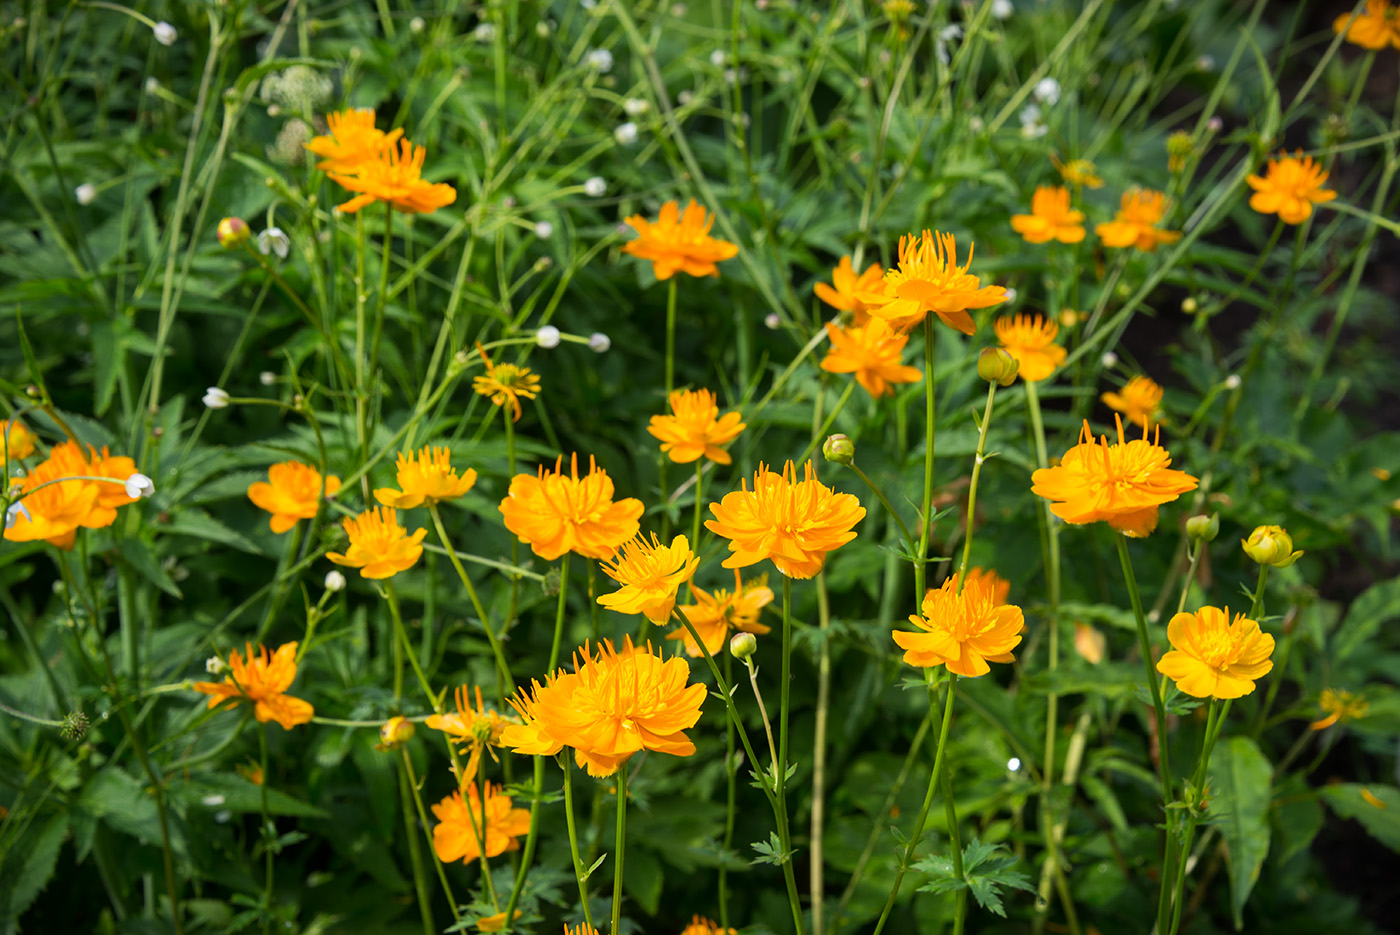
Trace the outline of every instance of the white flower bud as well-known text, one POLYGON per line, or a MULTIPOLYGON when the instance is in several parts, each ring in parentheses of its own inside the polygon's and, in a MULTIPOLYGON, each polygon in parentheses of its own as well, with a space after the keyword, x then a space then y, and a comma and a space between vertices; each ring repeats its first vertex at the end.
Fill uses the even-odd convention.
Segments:
POLYGON ((9 505, 6 512, 5 523, 5 529, 11 529, 16 521, 17 515, 23 515, 26 520, 32 522, 32 517, 26 505, 22 501, 18 501, 9 505))
POLYGON ((344 575, 337 570, 331 570, 326 574, 324 582, 325 589, 333 593, 337 593, 346 587, 346 579, 344 575))
POLYGON ((177 31, 172 25, 164 21, 155 24, 153 28, 154 39, 161 44, 168 47, 174 44, 178 37, 177 31))
POLYGON ((1230 374, 1226 379, 1224 383, 1225 387, 1231 390, 1238 389, 1242 384, 1242 378, 1237 374, 1230 374))
POLYGON ((262 386, 271 386, 275 384, 278 376, 272 371, 264 371, 259 374, 259 381, 262 386))
POLYGON ((410 21, 409 26, 411 33, 418 34, 423 32, 426 26, 424 18, 420 16, 415 16, 410 21))
POLYGON ((1009 287, 1005 288, 1005 301, 1009 303, 1013 302, 1016 300, 1018 293, 1016 289, 1009 287))
POLYGON ((257 239, 258 248, 261 254, 265 256, 275 252, 278 257, 284 259, 289 255, 290 238, 278 227, 270 227, 261 232, 257 239))
POLYGON ((991 10, 991 14, 997 19, 1003 21, 1008 20, 1014 13, 1014 6, 1011 0, 993 0, 991 10))
POLYGON ((606 193, 607 187, 606 181, 601 176, 593 176, 586 180, 583 185, 584 191, 587 196, 596 198, 602 196, 606 193))
POLYGON ((226 408, 229 404, 229 394, 224 390, 218 387, 208 387, 202 401, 210 409, 221 409, 226 408))
POLYGON ((228 666, 224 659, 218 656, 214 656, 207 659, 205 663, 206 672, 213 675, 218 675, 227 670, 228 666))
POLYGON ((542 239, 547 239, 552 236, 554 228, 551 222, 545 221, 540 221, 535 224, 534 228, 534 232, 536 236, 542 239))
POLYGON ((487 22, 482 22, 476 26, 473 32, 473 36, 478 42, 485 43, 489 43, 494 40, 496 33, 496 28, 494 24, 487 22))
POLYGON ((141 473, 135 473, 125 480, 125 489, 128 497, 134 500, 149 497, 156 491, 152 479, 148 476, 141 473))
POLYGON ((558 346, 560 342, 560 332, 557 327, 550 325, 545 325, 537 330, 535 338, 538 346, 547 349, 552 349, 558 346))
POLYGON ((590 335, 588 342, 588 347, 592 350, 598 353, 605 353, 611 348, 611 340, 609 336, 601 332, 597 332, 590 335))
POLYGON ((605 74, 611 70, 614 63, 614 59, 612 53, 606 49, 595 49, 588 53, 586 60, 589 67, 601 73, 605 74))
POLYGON ((623 101, 622 107, 627 115, 632 116, 639 116, 648 112, 650 108, 649 102, 643 99, 637 98, 628 98, 623 101))
POLYGON ((144 84, 144 90, 149 94, 154 94, 158 92, 161 86, 159 80, 153 76, 146 77, 144 84))
POLYGON ((728 58, 726 54, 723 50, 717 49, 712 51, 709 57, 709 61, 713 66, 718 67, 723 66, 728 58))
POLYGON ((614 131, 614 137, 618 143, 625 146, 629 146, 636 142, 638 135, 638 129, 636 124, 629 121, 618 126, 614 131))
POLYGON ((1037 82, 1033 91, 1034 98, 1047 105, 1053 105, 1058 102, 1061 94, 1061 84, 1054 78, 1046 77, 1037 82))
POLYGON ((764 320, 765 326, 772 330, 777 330, 781 325, 781 317, 776 313, 769 313, 764 320))
POLYGON ((75 198, 80 205, 87 205, 94 201, 97 195, 96 187, 90 183, 83 183, 76 187, 74 191, 75 198))
POLYGON ((1119 359, 1116 353, 1110 351, 1103 354, 1101 358, 1101 366, 1106 369, 1112 368, 1117 365, 1119 359))

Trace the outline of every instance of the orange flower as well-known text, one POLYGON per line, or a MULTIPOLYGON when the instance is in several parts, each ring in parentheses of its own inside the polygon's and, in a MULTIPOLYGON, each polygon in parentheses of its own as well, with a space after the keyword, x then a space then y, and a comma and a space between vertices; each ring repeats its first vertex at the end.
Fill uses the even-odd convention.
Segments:
POLYGON ((821 369, 833 373, 855 373, 857 381, 871 396, 877 398, 895 393, 892 384, 916 383, 923 375, 918 368, 901 364, 903 350, 908 340, 908 334, 896 334, 890 324, 882 319, 870 317, 863 326, 854 324, 843 328, 829 321, 825 326, 832 345, 827 355, 821 363, 821 369))
POLYGON ((511 480, 507 495, 499 505, 507 529, 529 544, 536 555, 550 562, 569 551, 594 559, 611 558, 619 546, 637 534, 643 506, 640 500, 629 498, 613 502, 614 486, 612 481, 590 456, 588 474, 579 479, 577 454, 573 454, 569 476, 562 473, 562 455, 548 474, 541 465, 538 475, 518 474, 511 480))
POLYGON ((342 526, 351 540, 346 553, 327 552, 327 558, 339 565, 359 568, 362 577, 368 579, 387 579, 413 566, 424 552, 421 543, 426 534, 426 529, 419 529, 411 535, 398 523, 395 512, 391 509, 381 506, 363 512, 356 517, 343 519, 342 526))
POLYGON ((587 923, 581 923, 577 926, 571 927, 565 924, 564 935, 600 935, 597 930, 587 923))
MULTIPOLYGON (((714 656, 721 652, 732 630, 760 635, 767 634, 771 628, 758 622, 762 608, 774 600, 774 593, 766 584, 766 575, 741 583, 739 572, 735 569, 735 591, 720 589, 710 593, 692 585, 691 592, 696 603, 679 607, 681 611, 699 636, 710 655, 714 656)), ((687 654, 692 657, 703 656, 700 646, 683 625, 666 637, 671 640, 682 640, 687 654)))
POLYGON ((1067 352, 1064 347, 1054 343, 1059 330, 1059 325, 1038 315, 1017 314, 998 318, 993 325, 1000 345, 1020 364, 1018 374, 1024 381, 1039 382, 1049 377, 1065 360, 1067 352))
POLYGON ((695 277, 720 275, 716 263, 734 257, 738 252, 738 245, 709 236, 714 218, 707 218, 707 211, 692 198, 682 215, 677 201, 669 201, 662 206, 657 221, 651 222, 639 215, 627 217, 624 221, 637 232, 638 238, 622 246, 622 252, 652 262, 655 279, 667 280, 680 271, 695 277))
POLYGON ((1265 176, 1247 175, 1246 181, 1255 191, 1249 202, 1251 209, 1263 214, 1277 214, 1280 220, 1291 225, 1300 224, 1312 215, 1314 204, 1327 202, 1335 199, 1337 192, 1322 188, 1329 175, 1310 157, 1304 157, 1300 149, 1291 157, 1284 153, 1267 161, 1265 176))
POLYGON ((946 323, 965 334, 974 334, 976 326, 966 309, 988 307, 1006 301, 1006 290, 999 286, 981 287, 979 278, 966 273, 973 257, 970 247, 967 263, 961 267, 956 264, 956 249, 953 235, 924 230, 920 239, 911 234, 900 238, 898 268, 886 271, 884 279, 885 292, 864 291, 856 296, 867 305, 871 314, 887 320, 906 319, 922 320, 927 313, 934 312, 946 323))
POLYGON ((761 465, 755 476, 752 492, 745 483, 740 491, 731 492, 709 507, 715 518, 704 523, 708 530, 729 540, 730 556, 722 563, 725 568, 741 568, 770 558, 781 573, 794 578, 810 578, 822 570, 827 553, 856 538, 853 528, 866 514, 854 495, 836 492, 817 481, 811 462, 804 463, 804 480, 796 482, 793 464, 788 462, 780 475, 761 465))
MULTIPOLYGON (((968 586, 976 585, 990 589, 993 602, 995 606, 1002 606, 1008 603, 1010 588, 1010 582, 1003 578, 994 570, 973 567, 967 571, 968 586)), ((956 582, 958 576, 956 572, 950 577, 956 582)))
POLYGON ((403 133, 402 129, 395 129, 386 133, 375 128, 375 111, 371 108, 352 108, 326 115, 331 135, 317 136, 304 145, 305 149, 323 158, 315 168, 337 172, 354 172, 366 161, 377 160, 382 151, 395 143, 403 133))
POLYGON ((1334 32, 1345 33, 1347 41, 1371 50, 1382 50, 1388 45, 1400 49, 1400 20, 1396 10, 1388 0, 1367 0, 1366 11, 1353 18, 1349 12, 1338 16, 1334 21, 1334 32))
POLYGON ((490 752, 494 760, 495 754, 490 748, 500 746, 501 737, 507 725, 514 722, 492 709, 485 709, 480 686, 475 689, 475 708, 469 702, 465 686, 459 686, 455 691, 456 713, 434 714, 426 719, 425 726, 448 734, 459 750, 468 754, 468 761, 458 779, 459 786, 469 784, 475 779, 483 752, 490 752))
POLYGON ((1146 537, 1156 528, 1159 505, 1176 500, 1179 495, 1197 488, 1197 478, 1178 470, 1169 470, 1171 454, 1154 441, 1144 438, 1125 442, 1121 419, 1117 421, 1118 443, 1110 445, 1106 435, 1095 441, 1086 419, 1081 432, 1080 443, 1068 450, 1058 466, 1036 470, 1032 476, 1032 492, 1053 501, 1050 511, 1068 523, 1077 524, 1105 521, 1114 529, 1132 537, 1146 537))
POLYGON ((727 444, 739 435, 746 426, 738 412, 729 412, 720 418, 715 394, 706 388, 694 391, 676 390, 670 394, 669 401, 673 414, 652 416, 647 431, 661 441, 661 451, 668 454, 672 461, 678 463, 691 463, 703 456, 719 464, 729 465, 733 459, 721 445, 727 444))
POLYGON ((1086 661, 1093 665, 1097 665, 1102 662, 1106 649, 1106 638, 1104 634, 1089 624, 1077 620, 1074 625, 1073 645, 1077 654, 1086 661))
MULTIPOLYGON (((506 926, 506 913, 503 911, 492 915, 479 917, 476 921, 476 927, 479 932, 488 933, 501 932, 506 926)), ((516 910, 513 915, 513 919, 518 920, 524 913, 520 910, 516 910)), ((590 927, 590 935, 598 935, 590 927)))
POLYGON ((321 475, 315 468, 300 462, 290 461, 271 465, 268 470, 269 482, 258 481, 250 485, 247 492, 250 499, 256 506, 272 514, 269 525, 273 533, 281 534, 290 530, 299 519, 310 519, 316 517, 322 497, 332 496, 340 489, 341 481, 337 476, 327 476, 323 483, 321 475))
POLYGON ((89 447, 88 468, 87 473, 93 476, 110 478, 115 483, 96 483, 99 491, 97 502, 99 507, 112 509, 131 503, 133 499, 128 493, 125 487, 126 480, 137 473, 135 461, 131 457, 111 455, 107 446, 103 446, 100 453, 89 447))
POLYGON ((654 624, 665 625, 674 607, 679 586, 692 577, 699 561, 694 555, 686 536, 676 535, 669 546, 663 546, 653 533, 650 544, 639 535, 623 544, 619 553, 601 565, 606 574, 624 586, 614 593, 600 595, 596 602, 619 613, 643 615, 654 624))
POLYGON ((207 707, 212 709, 227 701, 251 701, 254 705, 254 715, 260 723, 274 721, 287 730, 297 725, 308 723, 315 713, 310 703, 284 694, 295 678, 297 670, 296 656, 297 642, 281 644, 270 656, 266 647, 260 645, 258 655, 254 655, 251 644, 245 644, 245 656, 235 649, 231 652, 228 661, 230 673, 221 683, 198 682, 193 686, 194 690, 211 696, 207 707))
POLYGON ((1067 188, 1058 186, 1038 186, 1033 194, 1031 214, 1018 214, 1011 217, 1011 226, 1029 243, 1040 244, 1055 240, 1067 244, 1080 243, 1085 238, 1084 213, 1070 208, 1070 193, 1067 188))
POLYGON ((863 325, 869 317, 868 306, 857 295, 863 292, 882 292, 884 272, 879 263, 872 263, 858 277, 853 268, 850 256, 843 256, 838 265, 832 271, 832 285, 821 282, 815 283, 814 290, 818 298, 835 309, 852 313, 855 325, 863 325))
POLYGON ((575 656, 575 673, 559 670, 543 685, 532 679, 532 687, 511 700, 523 723, 506 727, 501 743, 521 754, 555 755, 566 743, 575 749, 576 762, 595 777, 611 775, 634 754, 642 750, 690 757, 696 749, 683 732, 697 723, 706 691, 702 683, 686 685, 690 665, 679 657, 664 660, 653 654, 650 645, 635 648, 628 638, 620 653, 606 639, 597 647, 596 654, 586 645, 575 656))
POLYGON ((396 509, 410 509, 426 503, 430 505, 443 500, 454 499, 463 495, 473 487, 477 478, 477 471, 469 468, 459 477, 450 464, 450 450, 444 447, 430 448, 426 447, 406 457, 401 451, 397 457, 397 483, 402 490, 391 488, 381 488, 374 491, 375 500, 384 505, 396 509))
MULTIPOLYGON (((13 522, 4 532, 4 539, 19 542, 41 540, 65 550, 71 549, 75 542, 77 528, 104 528, 116 519, 116 508, 104 502, 106 482, 78 479, 87 476, 99 476, 79 445, 71 439, 51 449, 49 456, 19 481, 20 502, 29 515, 18 511, 10 516, 13 522)), ((121 503, 131 503, 122 484, 111 484, 121 503)))
POLYGON ((945 580, 941 588, 928 590, 922 602, 921 615, 911 615, 908 620, 924 632, 892 631, 894 642, 904 650, 904 662, 919 667, 946 665, 949 671, 960 675, 974 677, 990 672, 989 662, 1013 662, 1012 649, 1021 642, 1024 619, 1021 609, 1014 605, 996 603, 996 586, 989 578, 970 576, 959 594, 956 575, 945 580))
POLYGON ((1159 660, 1155 669, 1173 680, 1182 692, 1193 697, 1231 699, 1252 693, 1255 687, 1254 681, 1273 669, 1270 659, 1275 643, 1274 638, 1260 630, 1258 623, 1239 614, 1230 623, 1229 610, 1206 606, 1193 613, 1178 613, 1168 623, 1168 636, 1172 649, 1159 660))
POLYGON ((473 377, 473 390, 479 395, 489 396, 495 405, 500 406, 509 403, 513 411, 513 421, 518 421, 522 413, 520 397, 535 400, 540 388, 540 378, 528 368, 508 363, 493 364, 478 341, 477 349, 486 369, 486 374, 473 377))
POLYGON ((1180 232, 1162 230, 1155 226, 1163 220, 1170 203, 1162 192, 1134 188, 1122 195, 1119 209, 1113 221, 1096 225, 1096 232, 1106 247, 1120 248, 1134 246, 1141 251, 1154 252, 1158 245, 1176 242, 1181 236, 1180 232))
POLYGON ((681 935, 737 935, 737 930, 732 928, 726 929, 721 928, 719 924, 698 915, 693 915, 692 920, 681 933, 681 935))
POLYGON ((1103 181, 1097 174, 1096 167, 1091 161, 1084 159, 1073 159, 1068 162, 1061 162, 1056 154, 1051 153, 1050 160, 1065 182, 1076 187, 1086 187, 1097 189, 1102 187, 1103 181))
POLYGON ((5 452, 9 460, 18 460, 29 457, 35 451, 36 436, 19 419, 12 419, 3 423, 3 428, 5 452))
POLYGON ((473 781, 466 787, 465 794, 459 789, 432 807, 432 812, 439 822, 433 829, 433 846, 439 860, 448 863, 461 859, 465 864, 477 859, 484 853, 486 857, 491 858, 519 847, 518 837, 530 831, 530 811, 512 807, 512 800, 495 785, 488 782, 482 792, 473 781))
POLYGON ((1322 691, 1319 701, 1319 706, 1327 716, 1310 724, 1310 729, 1315 731, 1325 729, 1339 723, 1364 717, 1369 713, 1370 705, 1365 699, 1348 691, 1329 688, 1322 691))
POLYGON ((1102 401, 1112 409, 1125 415, 1129 421, 1145 428, 1152 426, 1163 420, 1160 410, 1164 393, 1163 388, 1152 380, 1144 376, 1135 376, 1122 388, 1121 392, 1107 392, 1101 395, 1102 401))
POLYGON ((401 213, 429 213, 456 201, 457 193, 453 187, 445 183, 428 183, 421 178, 421 170, 426 157, 426 149, 399 138, 397 145, 388 144, 373 157, 365 158, 348 174, 332 171, 327 176, 349 191, 361 194, 338 207, 342 213, 353 213, 377 201, 386 202, 401 213))

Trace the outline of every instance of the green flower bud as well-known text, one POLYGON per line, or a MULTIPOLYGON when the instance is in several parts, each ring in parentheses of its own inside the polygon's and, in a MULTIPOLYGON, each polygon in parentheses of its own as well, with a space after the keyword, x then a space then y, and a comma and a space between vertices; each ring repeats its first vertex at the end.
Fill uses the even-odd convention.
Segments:
POLYGON ((849 466, 854 463, 855 447, 853 441, 843 434, 835 434, 828 437, 823 444, 822 451, 824 456, 827 461, 849 466))
POLYGON ((995 382, 1004 388, 1012 384, 1019 371, 1019 362, 1002 348, 986 348, 980 354, 977 367, 979 377, 988 382, 995 382))
POLYGON ((1268 525, 1255 528, 1247 540, 1241 540, 1244 550, 1256 563, 1270 565, 1277 568, 1287 568, 1296 562, 1304 553, 1300 551, 1294 551, 1291 538, 1285 529, 1276 525, 1268 525))
POLYGON ((756 650, 757 644, 756 638, 752 633, 744 632, 739 632, 732 637, 730 643, 730 651, 734 656, 742 661, 748 660, 756 650))
POLYGON ((1208 516, 1203 514, 1190 517, 1186 522, 1186 530, 1190 539, 1208 542, 1215 540, 1219 530, 1219 514, 1212 514, 1208 516))

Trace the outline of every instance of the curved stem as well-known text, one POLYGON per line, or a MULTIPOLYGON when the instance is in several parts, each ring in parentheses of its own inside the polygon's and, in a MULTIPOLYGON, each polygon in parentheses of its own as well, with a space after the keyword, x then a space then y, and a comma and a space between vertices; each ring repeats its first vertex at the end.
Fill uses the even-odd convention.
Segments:
POLYGON ((844 408, 851 396, 857 384, 855 380, 850 380, 837 402, 818 429, 814 432, 813 437, 808 446, 794 463, 799 466, 810 457, 825 440, 837 417, 844 408))
POLYGON ((993 409, 997 386, 996 381, 991 381, 985 406, 969 486, 967 514, 963 553, 958 572, 958 582, 957 589, 960 594, 965 583, 970 559, 975 519, 976 498, 980 473, 985 457, 986 440, 993 409))
MULTIPOLYGON (((945 820, 948 825, 954 879, 964 880, 965 876, 961 840, 952 788, 950 770, 945 770, 941 778, 941 784, 945 813, 945 820)), ((967 913, 967 887, 960 887, 957 891, 956 896, 953 935, 962 935, 967 913)))

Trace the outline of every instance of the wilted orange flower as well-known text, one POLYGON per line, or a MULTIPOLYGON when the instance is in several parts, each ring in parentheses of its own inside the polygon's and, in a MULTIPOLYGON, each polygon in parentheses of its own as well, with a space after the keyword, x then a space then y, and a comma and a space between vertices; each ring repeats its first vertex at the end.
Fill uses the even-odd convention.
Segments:
POLYGON ((18 511, 8 518, 14 520, 4 531, 4 539, 19 542, 41 540, 65 550, 73 548, 77 528, 104 528, 117 518, 113 502, 131 503, 122 484, 109 485, 121 496, 115 501, 104 497, 106 482, 75 479, 87 476, 99 476, 79 445, 71 439, 52 448, 47 459, 35 466, 18 484, 22 498, 18 501, 27 513, 18 511))
POLYGON ((663 625, 669 619, 679 586, 692 577, 699 562, 691 549, 686 535, 676 535, 669 546, 663 546, 653 532, 649 543, 640 535, 622 544, 620 551, 610 560, 602 562, 602 569, 609 576, 623 585, 619 591, 597 597, 598 604, 624 614, 641 614, 654 624, 663 625))
POLYGON ((1277 158, 1267 160, 1265 177, 1249 174, 1245 180, 1255 191, 1249 202, 1251 209, 1263 214, 1276 214, 1283 222, 1294 225, 1300 224, 1312 215, 1314 204, 1327 202, 1336 198, 1336 192, 1322 187, 1329 175, 1310 157, 1304 157, 1300 149, 1293 157, 1282 152, 1277 158))
POLYGON ((1106 638, 1104 634, 1089 624, 1077 620, 1074 625, 1073 645, 1077 654, 1086 661, 1093 665, 1097 665, 1103 660, 1106 650, 1106 638))
POLYGON ((966 309, 990 307, 1006 300, 1006 290, 999 286, 981 287, 979 278, 966 273, 973 257, 970 247, 967 263, 961 267, 956 264, 956 248, 953 235, 925 230, 920 238, 910 235, 900 238, 898 268, 886 271, 884 279, 885 292, 861 292, 856 297, 866 303, 871 314, 887 320, 908 319, 922 320, 928 312, 936 313, 944 322, 965 334, 974 334, 976 326, 966 309))
POLYGON ((407 456, 400 452, 397 457, 397 483, 402 490, 391 488, 381 488, 374 491, 375 499, 383 505, 398 509, 410 509, 426 503, 431 505, 443 500, 454 499, 463 495, 473 487, 477 478, 477 471, 469 468, 459 477, 450 462, 451 452, 445 447, 432 448, 426 447, 407 456))
POLYGON ((651 416, 648 432, 662 442, 661 451, 668 454, 672 461, 678 463, 691 463, 703 456, 714 462, 726 465, 732 463, 732 456, 721 446, 727 444, 739 435, 746 426, 738 412, 730 412, 721 417, 714 393, 707 389, 693 390, 676 390, 669 395, 669 403, 673 414, 651 416))
POLYGON ((1018 374, 1024 381, 1039 382, 1049 377, 1065 360, 1068 351, 1062 346, 1054 343, 1059 331, 1059 325, 1038 315, 1019 314, 998 318, 994 324, 995 333, 1001 346, 1020 364, 1018 374))
POLYGON ((737 935, 737 930, 732 928, 726 929, 721 928, 719 924, 698 915, 693 915, 691 923, 682 931, 681 935, 737 935))
POLYGON ((692 199, 682 214, 677 201, 669 201, 662 206, 657 221, 653 222, 639 215, 627 217, 624 221, 637 232, 638 238, 622 246, 622 252, 652 262, 655 279, 668 280, 679 271, 695 277, 720 275, 716 263, 734 257, 738 252, 738 245, 709 236, 714 217, 707 217, 706 209, 692 199))
POLYGON ((421 543, 426 534, 426 529, 419 529, 411 535, 398 522, 394 510, 381 506, 362 512, 357 517, 343 519, 342 526, 351 540, 346 553, 327 552, 327 558, 339 565, 359 568, 362 577, 368 579, 387 579, 412 567, 423 554, 421 543))
POLYGON ((1350 13, 1341 14, 1334 21, 1334 32, 1345 33, 1347 41, 1371 50, 1382 50, 1388 45, 1400 49, 1400 17, 1389 0, 1367 0, 1366 10, 1353 19, 1350 13))
MULTIPOLYGON (((770 632, 771 628, 758 622, 762 608, 774 600, 775 594, 767 585, 766 575, 741 583, 739 570, 735 569, 735 591, 718 589, 710 593, 692 585, 691 592, 696 603, 683 606, 679 608, 699 636, 710 655, 717 655, 723 648, 731 630, 762 635, 770 632)), ((684 626, 667 635, 667 639, 682 640, 687 654, 692 657, 703 656, 700 646, 684 626)))
POLYGON ((1197 478, 1178 470, 1169 470, 1171 454, 1154 441, 1144 438, 1125 442, 1121 418, 1117 421, 1118 443, 1110 445, 1106 435, 1096 441, 1086 419, 1081 432, 1080 443, 1068 450, 1058 466, 1036 470, 1032 476, 1032 492, 1053 501, 1050 511, 1068 523, 1077 524, 1105 521, 1114 529, 1132 537, 1146 537, 1156 528, 1159 505, 1176 500, 1179 495, 1197 488, 1197 478))
POLYGON ((643 506, 640 500, 629 498, 613 502, 614 486, 612 481, 590 456, 588 474, 579 479, 577 454, 573 454, 569 475, 562 474, 562 455, 548 474, 541 465, 538 475, 518 474, 511 480, 507 495, 499 505, 507 529, 529 544, 536 555, 551 561, 570 551, 595 559, 610 558, 619 546, 637 534, 643 506))
POLYGON ((620 653, 606 639, 593 651, 586 645, 575 656, 575 673, 559 670, 543 685, 534 679, 530 690, 523 689, 512 701, 523 723, 506 727, 501 743, 521 754, 554 755, 567 744, 575 749, 576 762, 596 778, 612 774, 635 753, 643 750, 689 757, 696 749, 683 732, 697 723, 706 691, 702 683, 687 685, 690 665, 679 657, 664 660, 653 654, 650 645, 634 648, 629 637, 620 653))
POLYGON ((1206 606, 1193 613, 1177 613, 1168 623, 1168 639, 1173 649, 1162 656, 1156 667, 1159 672, 1173 680, 1182 692, 1193 697, 1231 699, 1252 693, 1255 687, 1254 681, 1269 672, 1273 666, 1270 660, 1275 644, 1274 638, 1260 630, 1258 623, 1239 614, 1230 623, 1229 610, 1206 606))
POLYGON ((1123 414, 1129 421, 1145 428, 1154 425, 1162 420, 1161 405, 1164 393, 1163 388, 1152 380, 1144 376, 1135 376, 1122 388, 1121 392, 1105 392, 1101 397, 1102 401, 1112 409, 1123 414))
POLYGON ((836 310, 851 312, 855 325, 863 325, 869 317, 868 306, 857 296, 863 292, 882 292, 884 272, 879 263, 872 263, 857 277, 850 256, 843 256, 838 265, 832 271, 832 285, 820 281, 813 286, 818 298, 836 310))
POLYGON ((1181 237, 1181 232, 1161 230, 1156 225, 1162 221, 1171 203, 1162 192, 1134 188, 1122 195, 1119 209, 1113 221, 1096 225, 1096 232, 1106 247, 1120 248, 1134 246, 1141 251, 1154 252, 1159 244, 1175 243, 1181 237))
POLYGON ((326 115, 331 134, 316 137, 304 145, 307 150, 323 158, 315 168, 335 172, 354 172, 366 161, 377 159, 382 151, 396 142, 403 133, 402 129, 395 129, 386 133, 375 128, 375 111, 370 108, 352 108, 326 115))
POLYGON ((1094 163, 1086 159, 1073 159, 1068 162, 1061 162, 1056 154, 1051 153, 1050 160, 1065 182, 1076 187, 1088 187, 1094 189, 1102 187, 1103 181, 1097 174, 1094 163))
POLYGON ((429 715, 424 724, 429 728, 449 734, 460 751, 468 753, 468 761, 458 779, 459 787, 470 783, 475 779, 483 753, 490 752, 494 760, 495 754, 491 748, 500 746, 501 737, 507 725, 514 722, 494 710, 485 708, 480 687, 475 690, 475 708, 470 704, 465 686, 459 686, 455 691, 456 713, 429 715))
POLYGON ((1082 242, 1086 233, 1083 225, 1084 213, 1070 208, 1070 190, 1061 186, 1037 186, 1032 199, 1031 214, 1018 214, 1011 217, 1011 225, 1028 243, 1039 244, 1055 240, 1068 245, 1082 242))
POLYGON ((290 461, 271 465, 268 470, 269 480, 256 482, 249 486, 247 493, 254 505, 272 514, 269 524, 272 532, 279 534, 289 531, 298 520, 315 518, 322 498, 333 495, 340 489, 341 481, 337 476, 326 476, 323 486, 321 474, 315 468, 300 462, 290 461))
MULTIPOLYGON (((476 921, 476 927, 479 932, 490 933, 503 931, 506 926, 506 912, 503 911, 492 915, 479 917, 476 921)), ((524 913, 520 910, 516 910, 513 915, 513 920, 518 920, 524 913)), ((590 927, 589 929, 592 935, 598 935, 590 927)))
POLYGON ((1319 706, 1327 716, 1310 724, 1312 730, 1322 730, 1341 722, 1363 718, 1369 713, 1370 705, 1365 699, 1348 691, 1329 688, 1323 690, 1319 700, 1319 706))
POLYGON ((260 786, 264 784, 265 776, 262 767, 259 763, 250 761, 246 763, 237 765, 235 768, 236 773, 244 778, 249 782, 254 785, 260 786))
POLYGON ((33 433, 19 419, 12 419, 3 423, 5 452, 10 460, 18 460, 29 457, 34 452, 36 439, 33 433))
POLYGON ((461 788, 431 807, 439 823, 433 827, 433 846, 439 860, 448 863, 461 859, 465 864, 477 859, 484 853, 486 857, 491 858, 519 847, 518 837, 528 833, 530 828, 529 810, 512 807, 512 800, 495 785, 487 782, 483 791, 473 782, 465 787, 465 796, 461 788))
POLYGON ((996 603, 996 587, 989 578, 970 575, 959 593, 957 575, 947 578, 940 588, 928 590, 922 602, 921 615, 911 615, 908 620, 923 632, 891 631, 896 644, 905 651, 904 662, 918 667, 947 666, 949 671, 960 675, 974 677, 990 672, 988 661, 1013 662, 1012 649, 1021 642, 1025 618, 1017 605, 996 603))
POLYGON ((518 421, 523 411, 518 398, 535 399, 540 389, 540 378, 528 368, 509 363, 493 364, 481 344, 477 341, 477 349, 486 369, 486 374, 473 377, 473 390, 480 395, 489 396, 495 405, 500 406, 509 403, 513 411, 513 420, 518 421))
POLYGON ((833 373, 854 373, 857 381, 871 396, 877 398, 895 393, 892 384, 916 383, 922 376, 920 369, 902 364, 902 354, 908 340, 908 334, 897 334, 889 323, 879 318, 870 317, 864 325, 841 326, 828 322, 825 327, 832 346, 820 365, 823 370, 833 373))
POLYGON ((781 573, 793 578, 810 578, 822 570, 827 553, 856 538, 853 528, 866 514, 855 495, 835 492, 817 479, 810 461, 804 464, 804 480, 796 481, 794 467, 789 460, 780 475, 762 464, 756 473, 752 491, 744 483, 741 490, 727 493, 720 502, 708 505, 715 518, 704 523, 708 530, 729 540, 730 556, 722 563, 725 568, 741 568, 770 558, 781 573))
POLYGON ((284 694, 295 678, 297 670, 296 656, 297 642, 284 643, 272 654, 262 645, 255 656, 250 644, 246 644, 243 656, 236 649, 231 652, 228 661, 230 673, 221 683, 198 682, 193 685, 194 690, 211 696, 207 707, 212 709, 227 701, 251 701, 254 705, 254 715, 260 723, 274 721, 287 730, 310 721, 314 713, 313 706, 304 700, 284 694))
POLYGON ((420 177, 427 149, 400 138, 396 144, 389 144, 372 157, 363 158, 348 174, 332 171, 327 176, 349 191, 361 193, 337 208, 343 213, 353 213, 376 201, 385 202, 402 213, 429 213, 456 201, 457 192, 450 184, 426 182, 420 177))

